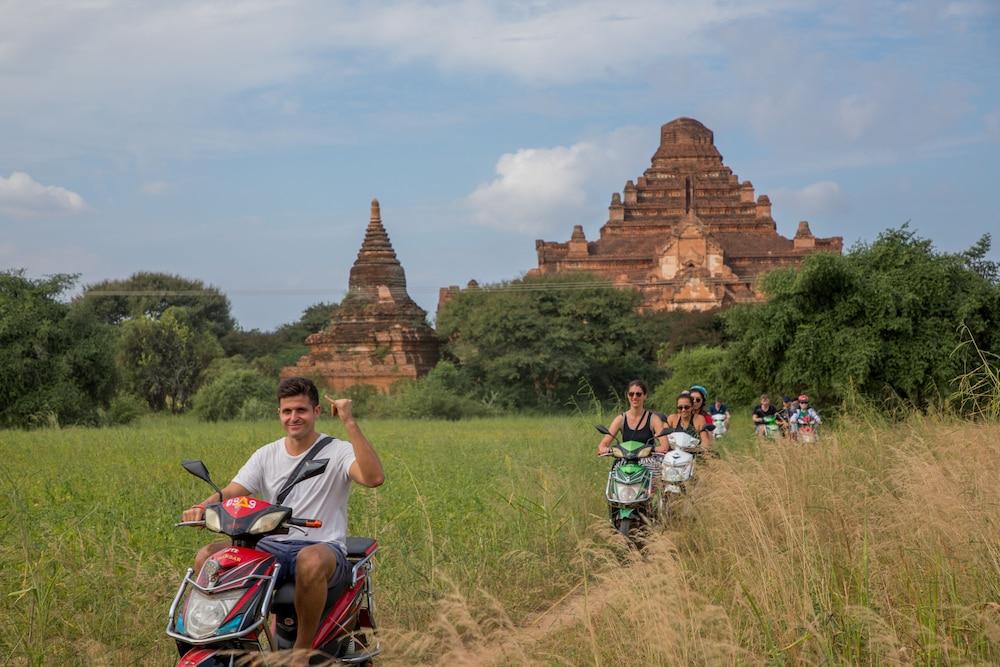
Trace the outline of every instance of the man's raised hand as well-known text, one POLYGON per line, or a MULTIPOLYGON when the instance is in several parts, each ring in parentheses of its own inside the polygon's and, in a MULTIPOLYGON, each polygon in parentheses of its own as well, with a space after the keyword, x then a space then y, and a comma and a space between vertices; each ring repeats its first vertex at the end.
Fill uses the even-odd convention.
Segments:
POLYGON ((342 422, 347 422, 353 419, 352 410, 353 399, 345 398, 335 399, 324 393, 324 399, 329 402, 332 416, 339 416, 342 422))

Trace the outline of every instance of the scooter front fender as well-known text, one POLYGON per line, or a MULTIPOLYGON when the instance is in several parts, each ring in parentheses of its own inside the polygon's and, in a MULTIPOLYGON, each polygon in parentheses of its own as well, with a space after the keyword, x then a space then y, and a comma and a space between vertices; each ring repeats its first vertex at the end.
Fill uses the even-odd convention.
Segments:
POLYGON ((176 664, 176 667, 234 667, 236 657, 231 650, 204 648, 192 648, 183 655, 176 664))

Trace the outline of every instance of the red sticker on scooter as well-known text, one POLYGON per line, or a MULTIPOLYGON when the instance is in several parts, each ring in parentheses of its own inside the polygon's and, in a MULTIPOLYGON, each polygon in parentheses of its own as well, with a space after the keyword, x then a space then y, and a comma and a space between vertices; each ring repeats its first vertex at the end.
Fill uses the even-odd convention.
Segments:
POLYGON ((272 506, 265 501, 247 496, 241 496, 228 499, 223 503, 223 507, 228 514, 235 518, 240 518, 272 506))

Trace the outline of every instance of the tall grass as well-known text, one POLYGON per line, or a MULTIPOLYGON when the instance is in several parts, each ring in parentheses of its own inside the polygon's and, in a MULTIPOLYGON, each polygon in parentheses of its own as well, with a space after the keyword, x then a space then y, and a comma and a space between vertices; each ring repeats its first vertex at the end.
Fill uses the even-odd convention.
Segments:
POLYGON ((479 646, 452 646, 449 658, 464 664, 674 665, 815 664, 995 664, 1000 662, 1000 470, 999 428, 981 425, 915 418, 893 429, 851 428, 828 436, 815 448, 766 443, 759 451, 730 455, 706 468, 690 498, 690 517, 652 539, 644 558, 622 559, 621 554, 592 540, 581 552, 589 577, 599 576, 565 605, 564 620, 549 631, 494 632, 479 646))
POLYGON ((1000 358, 996 355, 980 349, 970 332, 966 329, 967 339, 956 349, 956 353, 973 360, 955 380, 956 389, 950 398, 951 405, 962 415, 978 419, 995 422, 1000 421, 1000 358))
MULTIPOLYGON (((377 536, 382 546, 375 581, 389 664, 474 664, 980 664, 1000 661, 1000 446, 1000 426, 917 417, 893 427, 851 421, 810 448, 754 441, 743 415, 720 446, 724 457, 703 467, 683 517, 652 538, 645 554, 633 553, 607 526, 603 489, 607 463, 594 459, 594 418, 581 414, 572 418, 505 418, 449 422, 368 421, 364 425, 388 469, 386 486, 351 494, 351 533, 377 536)), ((228 479, 256 446, 277 436, 275 423, 202 424, 186 418, 147 418, 134 427, 0 432, 0 523, 0 665, 172 664, 175 649, 163 633, 168 603, 205 532, 171 528, 179 510, 208 490, 179 468, 181 457, 203 458, 218 480, 228 479)))

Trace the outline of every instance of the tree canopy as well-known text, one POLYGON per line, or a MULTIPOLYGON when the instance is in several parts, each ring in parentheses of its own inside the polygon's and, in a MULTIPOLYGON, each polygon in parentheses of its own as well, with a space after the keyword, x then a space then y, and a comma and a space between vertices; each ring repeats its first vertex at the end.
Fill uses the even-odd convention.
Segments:
POLYGON ((211 333, 194 325, 195 318, 184 307, 170 307, 157 319, 132 319, 123 323, 119 348, 119 364, 126 383, 134 393, 144 398, 153 410, 169 409, 176 413, 186 409, 203 376, 213 359, 222 355, 222 348, 211 333))
POLYGON ((640 296, 633 290, 621 290, 594 276, 582 274, 559 274, 538 276, 462 291, 445 304, 437 320, 437 331, 445 342, 444 353, 457 363, 471 390, 515 406, 562 405, 575 393, 582 378, 588 381, 600 397, 624 389, 625 383, 637 376, 649 378, 655 371, 655 334, 636 311, 640 296))
POLYGON ((807 390, 826 402, 840 400, 852 387, 871 398, 889 392, 921 408, 944 395, 965 364, 958 347, 969 333, 983 350, 1000 351, 1000 290, 989 278, 989 263, 983 264, 988 237, 968 252, 956 255, 936 252, 931 244, 905 226, 883 232, 873 243, 856 245, 847 255, 818 254, 808 257, 798 269, 779 269, 766 275, 762 284, 768 303, 734 307, 723 314, 727 334, 731 339, 729 364, 750 386, 781 387, 788 391, 807 390))
POLYGON ((24 427, 48 424, 92 424, 98 421, 98 407, 107 406, 115 390, 116 376, 114 364, 114 335, 111 327, 102 323, 91 313, 73 309, 59 298, 75 284, 76 276, 61 274, 35 280, 25 278, 21 271, 0 272, 0 426, 24 427))
POLYGON ((159 319, 170 307, 182 307, 187 310, 189 324, 209 331, 218 339, 235 329, 235 322, 231 314, 230 301, 218 288, 207 286, 201 281, 164 273, 148 272, 138 272, 123 280, 108 280, 86 286, 82 294, 77 300, 82 305, 90 309, 104 322, 115 325, 134 319, 159 319))

